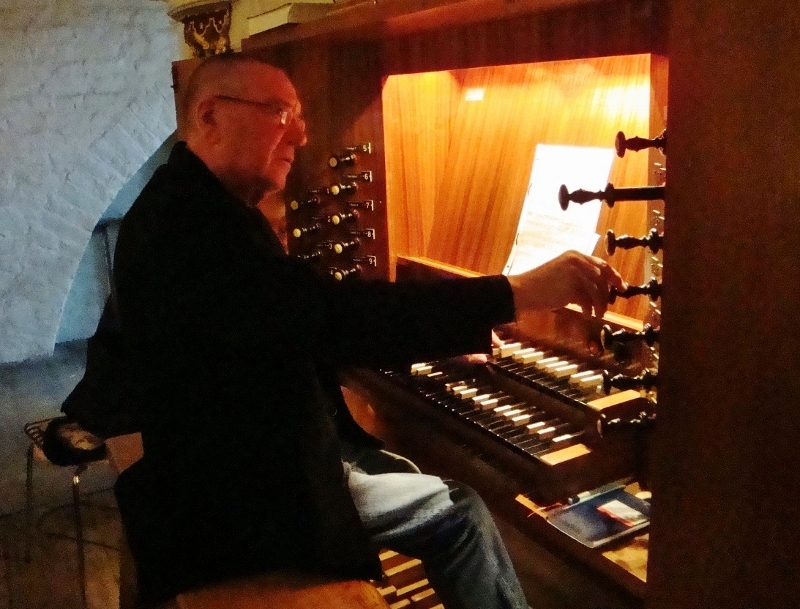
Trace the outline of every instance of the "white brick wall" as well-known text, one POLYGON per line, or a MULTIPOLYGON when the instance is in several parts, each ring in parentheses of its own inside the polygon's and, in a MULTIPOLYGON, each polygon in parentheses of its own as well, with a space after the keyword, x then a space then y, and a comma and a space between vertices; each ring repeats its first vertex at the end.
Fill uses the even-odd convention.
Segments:
POLYGON ((66 297, 95 224, 120 189, 175 129, 170 70, 171 60, 179 58, 174 25, 166 14, 166 3, 149 0, 2 0, 0 7, 0 364, 31 359, 52 354, 66 297))

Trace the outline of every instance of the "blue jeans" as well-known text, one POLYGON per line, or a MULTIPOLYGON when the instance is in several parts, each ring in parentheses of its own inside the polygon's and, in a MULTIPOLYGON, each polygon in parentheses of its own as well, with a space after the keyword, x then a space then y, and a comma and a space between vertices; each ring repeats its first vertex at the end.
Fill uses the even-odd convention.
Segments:
POLYGON ((413 463, 404 458, 385 451, 370 449, 355 449, 347 444, 343 451, 343 461, 351 492, 362 521, 376 546, 395 551, 422 561, 431 584, 447 609, 529 609, 505 547, 490 513, 478 495, 469 487, 421 473, 413 463))

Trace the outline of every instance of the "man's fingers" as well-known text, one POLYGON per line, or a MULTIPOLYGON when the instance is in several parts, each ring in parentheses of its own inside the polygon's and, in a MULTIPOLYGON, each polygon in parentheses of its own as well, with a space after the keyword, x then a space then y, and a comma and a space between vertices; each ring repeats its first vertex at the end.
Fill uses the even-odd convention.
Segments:
POLYGON ((576 303, 589 315, 592 309, 588 308, 590 303, 597 317, 602 317, 607 309, 609 301, 610 286, 618 290, 624 290, 626 285, 621 275, 603 259, 592 256, 583 256, 581 259, 584 264, 579 275, 582 293, 580 299, 585 301, 576 303))
POLYGON ((593 256, 591 258, 596 264, 600 272, 605 285, 614 287, 618 290, 623 290, 628 286, 618 271, 604 260, 593 256))
POLYGON ((587 315, 591 315, 593 309, 596 316, 600 318, 604 314, 608 304, 608 288, 599 271, 595 268, 591 267, 587 267, 584 272, 577 274, 576 300, 575 304, 579 305, 587 315))

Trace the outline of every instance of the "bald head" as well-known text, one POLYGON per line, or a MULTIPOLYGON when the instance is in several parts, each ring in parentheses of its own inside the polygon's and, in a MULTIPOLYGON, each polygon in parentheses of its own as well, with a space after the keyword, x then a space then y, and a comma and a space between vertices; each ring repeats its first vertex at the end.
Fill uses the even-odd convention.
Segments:
POLYGON ((249 205, 255 205, 264 194, 282 189, 294 158, 295 149, 306 143, 305 126, 295 88, 285 73, 278 68, 252 57, 235 54, 214 56, 204 61, 191 75, 182 102, 182 132, 188 146, 209 168, 232 193, 249 205))
POLYGON ((280 69, 256 58, 238 54, 229 53, 208 57, 192 73, 183 96, 181 106, 182 115, 188 119, 185 128, 187 133, 197 124, 193 119, 191 109, 206 96, 215 95, 240 96, 248 90, 249 76, 253 70, 271 70, 282 73, 280 69))

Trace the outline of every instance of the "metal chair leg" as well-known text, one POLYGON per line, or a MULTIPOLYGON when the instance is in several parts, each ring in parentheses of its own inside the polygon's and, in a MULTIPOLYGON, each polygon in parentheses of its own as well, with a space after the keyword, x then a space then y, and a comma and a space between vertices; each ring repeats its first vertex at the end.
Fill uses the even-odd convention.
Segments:
POLYGON ((32 478, 33 474, 34 444, 30 443, 27 451, 26 474, 26 505, 25 520, 26 532, 25 553, 24 557, 26 562, 30 562, 32 557, 33 527, 33 482, 32 478))
POLYGON ((88 608, 86 586, 85 558, 83 537, 82 518, 80 504, 80 491, 79 486, 81 473, 87 468, 87 464, 81 464, 76 469, 73 475, 72 482, 72 486, 76 535, 77 559, 79 574, 81 596, 83 607, 88 608))

